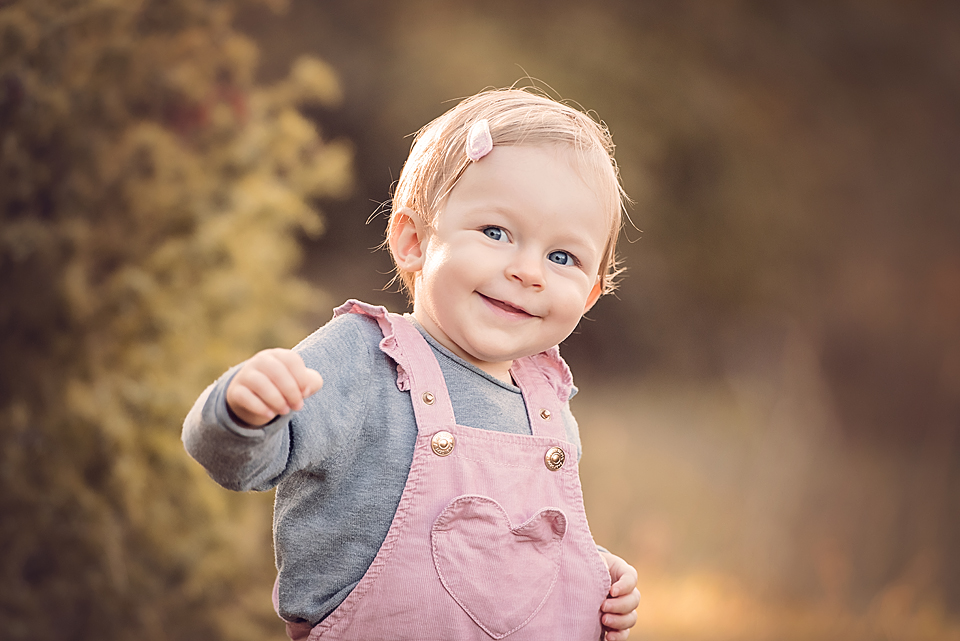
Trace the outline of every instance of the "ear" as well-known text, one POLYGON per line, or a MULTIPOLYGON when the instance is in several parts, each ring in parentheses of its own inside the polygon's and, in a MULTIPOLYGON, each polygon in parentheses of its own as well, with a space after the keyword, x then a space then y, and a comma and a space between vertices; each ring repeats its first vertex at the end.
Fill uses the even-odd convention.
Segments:
POLYGON ((401 270, 408 272, 417 272, 423 267, 425 243, 427 240, 426 227, 417 213, 406 207, 399 210, 396 214, 395 223, 389 237, 389 247, 396 263, 401 270))
POLYGON ((584 309, 584 314, 592 308, 599 298, 602 292, 602 287, 601 278, 599 275, 595 284, 589 294, 584 309))

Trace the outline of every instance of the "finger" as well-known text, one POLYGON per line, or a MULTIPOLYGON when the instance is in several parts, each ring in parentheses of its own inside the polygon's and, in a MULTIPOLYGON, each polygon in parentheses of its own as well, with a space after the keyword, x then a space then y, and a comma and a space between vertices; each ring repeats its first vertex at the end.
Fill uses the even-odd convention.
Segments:
MULTIPOLYGON (((279 350, 269 350, 256 355, 252 360, 253 370, 266 377, 268 384, 263 389, 249 385, 266 403, 281 414, 289 413, 291 409, 298 410, 302 408, 303 395, 301 387, 290 368, 290 360, 279 350), (274 394, 267 387, 273 387, 283 400, 282 405, 276 403, 274 394), (265 392, 269 396, 264 396, 261 391, 265 392)), ((258 385, 264 382, 258 377, 250 379, 252 384, 255 380, 258 385)), ((294 355, 298 361, 299 356, 294 355)))
POLYGON ((637 612, 633 611, 627 614, 605 614, 601 617, 601 621, 604 627, 612 631, 623 631, 628 630, 636 624, 637 618, 637 612))
MULTIPOLYGON (((258 368, 246 373, 242 383, 254 394, 276 415, 284 415, 290 413, 291 407, 280 387, 275 381, 276 373, 266 373, 258 368)), ((299 391, 293 383, 292 378, 287 375, 288 379, 285 384, 289 393, 299 395, 299 391)))
POLYGON ((611 566, 610 571, 611 577, 616 579, 611 586, 609 594, 614 597, 618 597, 622 595, 627 594, 636 588, 638 576, 636 570, 624 561, 618 559, 618 562, 611 566))
POLYGON ((227 402, 229 408, 235 416, 247 425, 253 427, 261 427, 274 418, 277 414, 269 409, 257 395, 244 385, 238 385, 228 393, 227 402))
POLYGON ((606 631, 604 637, 605 641, 624 641, 628 638, 630 634, 630 629, 624 630, 610 630, 606 631))
POLYGON ((301 389, 304 400, 309 397, 321 389, 323 385, 323 378, 317 371, 306 367, 304 375, 304 380, 301 389))
MULTIPOLYGON (((285 350, 279 349, 274 351, 273 355, 281 362, 285 365, 299 389, 301 399, 305 399, 318 391, 323 386, 323 380, 321 376, 317 371, 307 367, 299 354, 290 350, 285 350)), ((293 409, 300 409, 300 407, 296 407, 293 409)))
POLYGON ((635 587, 631 592, 620 597, 609 597, 602 603, 601 608, 603 612, 608 612, 616 614, 625 614, 634 611, 639 606, 640 600, 640 593, 635 587))

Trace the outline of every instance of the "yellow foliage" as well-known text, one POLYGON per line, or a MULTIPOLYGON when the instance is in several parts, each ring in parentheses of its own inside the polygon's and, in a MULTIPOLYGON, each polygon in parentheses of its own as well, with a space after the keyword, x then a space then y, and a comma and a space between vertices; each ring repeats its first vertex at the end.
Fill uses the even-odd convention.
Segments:
POLYGON ((296 234, 321 234, 323 222, 311 199, 345 194, 350 186, 350 146, 326 142, 296 108, 307 102, 336 103, 341 93, 333 70, 318 60, 298 60, 289 78, 269 88, 254 85, 257 46, 230 27, 237 1, 32 0, 0 4, 0 387, 0 544, 0 628, 8 639, 59 639, 66 628, 74 639, 260 639, 283 636, 269 605, 272 558, 269 536, 270 497, 236 496, 217 488, 182 450, 179 424, 196 395, 219 373, 263 346, 291 345, 305 333, 300 318, 327 303, 322 294, 292 275, 300 257, 296 234))

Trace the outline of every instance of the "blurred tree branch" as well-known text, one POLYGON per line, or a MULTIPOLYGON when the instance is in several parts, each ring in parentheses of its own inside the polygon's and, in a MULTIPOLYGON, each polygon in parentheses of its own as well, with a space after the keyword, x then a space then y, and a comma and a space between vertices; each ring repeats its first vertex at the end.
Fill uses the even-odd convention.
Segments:
POLYGON ((72 2, 33 0, 4 3, 0 9, 0 434, 0 546, 0 628, 7 639, 259 639, 267 636, 270 554, 268 501, 226 496, 182 453, 178 427, 193 398, 220 372, 262 346, 293 344, 303 333, 302 318, 323 300, 318 291, 292 275, 300 259, 299 234, 320 235, 324 226, 310 199, 345 194, 351 184, 351 151, 345 144, 325 142, 297 108, 310 103, 336 104, 340 92, 334 72, 318 59, 299 59, 288 78, 267 87, 254 83, 258 46, 231 27, 232 15, 243 2, 79 0, 72 2), (252 584, 260 592, 252 611, 244 600, 252 584))

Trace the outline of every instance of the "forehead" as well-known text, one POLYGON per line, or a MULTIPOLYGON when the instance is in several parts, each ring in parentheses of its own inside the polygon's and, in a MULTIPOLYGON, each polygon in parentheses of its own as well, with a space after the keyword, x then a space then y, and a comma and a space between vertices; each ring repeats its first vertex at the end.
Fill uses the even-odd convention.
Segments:
POLYGON ((468 167, 448 198, 437 220, 438 228, 474 228, 487 225, 503 226, 518 237, 539 238, 545 243, 565 245, 567 249, 581 248, 584 258, 599 256, 609 237, 609 218, 602 200, 587 181, 583 180, 575 156, 568 149, 552 147, 505 146, 496 148, 486 157, 468 167))
POLYGON ((605 236, 612 236, 618 223, 619 203, 619 189, 616 177, 605 153, 597 154, 595 150, 581 150, 565 144, 548 144, 544 145, 497 145, 488 156, 475 163, 469 163, 447 198, 461 198, 469 194, 473 198, 493 203, 508 198, 537 198, 541 203, 562 211, 575 205, 585 213, 590 213, 588 223, 602 230, 605 236))

